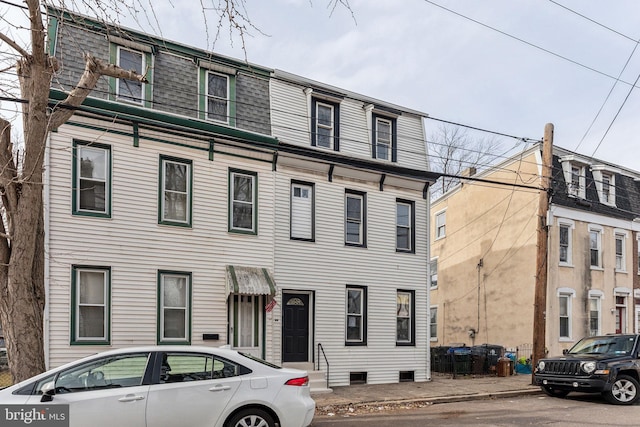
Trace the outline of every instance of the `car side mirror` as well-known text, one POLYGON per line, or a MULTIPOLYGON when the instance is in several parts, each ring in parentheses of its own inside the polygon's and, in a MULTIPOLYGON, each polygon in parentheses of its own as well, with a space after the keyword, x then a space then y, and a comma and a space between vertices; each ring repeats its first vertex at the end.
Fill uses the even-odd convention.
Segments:
POLYGON ((41 402, 49 402, 53 400, 53 396, 55 395, 55 381, 51 381, 49 382, 44 384, 41 389, 43 394, 41 400, 41 402))
POLYGON ((564 355, 568 354, 569 350, 567 349, 563 349, 562 354, 563 352, 563 356, 564 355))

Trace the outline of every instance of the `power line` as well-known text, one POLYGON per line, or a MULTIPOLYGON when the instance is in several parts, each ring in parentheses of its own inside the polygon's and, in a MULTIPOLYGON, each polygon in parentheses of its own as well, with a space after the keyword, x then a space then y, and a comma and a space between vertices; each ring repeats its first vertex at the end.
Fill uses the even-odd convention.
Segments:
MULTIPOLYGON (((486 28, 510 38, 551 55, 585 69, 615 80, 617 78, 604 72, 576 61, 530 42, 484 23, 436 3, 430 0, 423 0, 425 2, 442 9, 448 12, 486 28)), ((620 81, 628 85, 632 84, 621 79, 620 81)))

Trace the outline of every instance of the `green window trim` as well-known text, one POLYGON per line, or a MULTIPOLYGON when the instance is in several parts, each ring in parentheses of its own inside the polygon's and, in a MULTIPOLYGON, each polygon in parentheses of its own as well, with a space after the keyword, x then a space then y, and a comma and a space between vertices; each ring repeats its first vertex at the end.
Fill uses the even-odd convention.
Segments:
POLYGON ((258 174, 255 172, 230 168, 228 175, 228 231, 234 233, 256 235, 258 234, 258 174), (252 220, 251 218, 252 228, 234 227, 234 179, 236 175, 242 175, 251 177, 253 186, 251 194, 252 194, 252 220))
POLYGON ((102 266, 80 265, 73 265, 71 275, 71 297, 70 330, 70 345, 111 345, 111 338, 111 267, 102 266), (105 309, 104 316, 104 324, 103 328, 104 334, 104 338, 82 338, 78 336, 80 332, 80 327, 79 323, 80 319, 79 310, 80 298, 78 289, 81 284, 79 278, 79 272, 100 272, 104 274, 104 305, 105 309))
POLYGON ((192 276, 192 272, 186 272, 163 270, 158 270, 157 277, 157 345, 191 345, 192 323, 192 295, 193 291, 192 276), (164 287, 164 281, 163 280, 165 276, 181 277, 185 279, 186 286, 185 307, 185 339, 173 338, 175 339, 167 338, 163 335, 164 330, 163 326, 164 318, 164 299, 163 295, 164 287))
POLYGON ((134 105, 140 105, 147 108, 152 108, 152 93, 153 71, 153 56, 152 52, 145 52, 134 49, 111 42, 110 45, 110 64, 118 64, 118 48, 122 48, 139 53, 143 56, 144 60, 143 66, 146 70, 145 77, 149 83, 142 83, 142 90, 143 98, 142 103, 139 104, 125 99, 118 99, 117 94, 117 78, 113 77, 108 77, 109 93, 109 100, 130 103, 134 105))
POLYGON ((198 118, 202 120, 208 120, 214 122, 227 124, 232 127, 236 127, 236 76, 234 75, 213 71, 203 67, 199 67, 198 90, 198 118), (228 111, 228 121, 225 122, 207 119, 207 99, 208 95, 207 88, 207 77, 209 73, 218 74, 228 78, 228 100, 229 104, 228 111))
POLYGON ((105 218, 111 218, 112 206, 112 155, 111 146, 109 145, 86 141, 77 140, 73 139, 72 156, 72 215, 105 218), (90 210, 81 208, 80 190, 81 168, 78 163, 79 155, 82 147, 89 147, 93 149, 102 150, 106 152, 105 160, 107 164, 105 166, 105 186, 104 190, 105 194, 105 206, 103 211, 90 210))
POLYGON ((185 227, 191 228, 192 224, 193 198, 193 165, 191 160, 183 159, 164 155, 160 155, 159 160, 158 187, 158 224, 185 227), (168 163, 173 163, 185 165, 187 169, 186 184, 186 191, 187 193, 185 203, 186 203, 185 212, 186 218, 184 221, 173 219, 167 219, 164 212, 165 208, 165 165, 168 163))

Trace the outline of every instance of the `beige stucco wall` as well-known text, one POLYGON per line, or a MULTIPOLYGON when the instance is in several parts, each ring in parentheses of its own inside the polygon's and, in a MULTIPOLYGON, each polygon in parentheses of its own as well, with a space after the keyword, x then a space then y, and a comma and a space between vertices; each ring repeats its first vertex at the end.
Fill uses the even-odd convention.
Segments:
MULTIPOLYGON (((431 291, 431 305, 438 308, 437 340, 432 338, 432 346, 463 343, 467 345, 496 344, 511 348, 532 342, 533 301, 535 280, 536 225, 539 191, 509 186, 467 181, 459 189, 449 192, 432 204, 431 238, 432 242, 432 258, 438 257, 438 286, 431 291), (435 237, 435 218, 441 211, 446 211, 446 236, 441 238, 435 237), (476 336, 471 339, 468 330, 476 329, 476 336)), ((538 185, 539 167, 539 152, 530 149, 521 159, 499 165, 494 172, 480 176, 484 179, 511 184, 538 185)))

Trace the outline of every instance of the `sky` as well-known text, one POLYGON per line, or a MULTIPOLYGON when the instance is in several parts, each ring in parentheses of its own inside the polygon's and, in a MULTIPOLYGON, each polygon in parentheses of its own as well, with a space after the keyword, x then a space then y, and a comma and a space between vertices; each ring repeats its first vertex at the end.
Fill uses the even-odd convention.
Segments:
MULTIPOLYGON (((223 30, 213 45, 216 28, 216 16, 208 14, 208 31, 203 19, 200 1, 188 0, 177 1, 153 0, 153 14, 139 15, 137 22, 128 17, 121 18, 123 25, 155 34, 176 42, 208 49, 220 54, 246 60, 252 63, 282 70, 425 113, 434 118, 517 137, 500 139, 507 148, 521 143, 517 138, 542 139, 546 122, 555 124, 554 145, 640 171, 640 156, 634 155, 640 130, 640 93, 631 89, 640 76, 640 49, 634 50, 640 37, 640 1, 630 0, 349 0, 350 10, 340 5, 333 10, 327 7, 329 0, 245 0, 244 5, 251 23, 260 30, 250 29, 243 48, 240 38, 223 30)), ((436 134, 441 121, 425 120, 427 139, 436 134)), ((7 17, 15 9, 0 2, 0 10, 7 17)), ((470 131, 472 138, 492 135, 470 131)), ((9 48, 0 44, 1 52, 9 48)))

